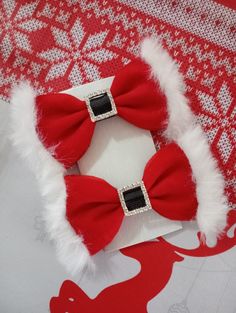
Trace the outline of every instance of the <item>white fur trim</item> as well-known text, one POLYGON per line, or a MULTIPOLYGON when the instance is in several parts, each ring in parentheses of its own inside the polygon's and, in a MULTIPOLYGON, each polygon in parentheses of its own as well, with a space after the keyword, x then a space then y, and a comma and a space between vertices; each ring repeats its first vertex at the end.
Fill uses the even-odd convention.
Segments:
POLYGON ((197 220, 200 230, 206 237, 208 241, 215 242, 217 238, 226 226, 227 222, 227 214, 229 210, 224 192, 224 180, 217 166, 217 162, 212 155, 206 138, 200 126, 195 125, 195 118, 188 104, 188 101, 184 94, 185 87, 183 78, 179 72, 176 64, 169 54, 165 51, 157 38, 152 37, 144 39, 141 45, 141 56, 145 62, 151 66, 151 75, 156 81, 166 96, 169 119, 167 129, 165 133, 167 139, 176 141, 181 147, 187 156, 192 168, 194 178, 196 182, 196 190, 198 203, 197 220))
POLYGON ((43 215, 45 219, 47 230, 51 238, 55 243, 59 261, 64 264, 68 271, 74 274, 79 272, 86 266, 93 266, 92 260, 82 238, 75 234, 65 215, 66 199, 66 187, 64 181, 64 167, 56 161, 45 148, 40 140, 36 131, 36 124, 37 116, 35 105, 35 98, 36 94, 29 84, 24 82, 12 90, 10 117, 11 121, 11 137, 13 144, 16 148, 21 156, 26 160, 35 174, 42 194, 45 208, 43 215))
POLYGON ((8 119, 9 113, 9 104, 5 102, 2 100, 0 100, 0 174, 3 166, 4 168, 4 164, 7 158, 8 151, 9 147, 8 138, 8 129, 9 123, 8 119))
POLYGON ((150 65, 151 69, 151 75, 157 82, 161 89, 165 95, 167 100, 167 105, 168 115, 167 128, 165 134, 168 139, 172 140, 176 140, 179 134, 182 134, 189 126, 193 124, 193 115, 190 108, 189 109, 188 101, 184 94, 185 87, 183 79, 181 74, 179 73, 177 65, 165 49, 161 46, 161 44, 157 38, 152 37, 144 39, 141 45, 141 57, 146 63, 150 65))
POLYGON ((200 231, 205 235, 208 242, 211 243, 215 243, 217 238, 223 231, 227 224, 227 215, 229 208, 224 192, 224 179, 217 166, 217 162, 212 155, 208 143, 200 126, 191 125, 188 130, 178 137, 176 141, 185 153, 190 163, 192 170, 194 179, 196 183, 196 192, 198 203, 198 208, 196 217, 200 231))

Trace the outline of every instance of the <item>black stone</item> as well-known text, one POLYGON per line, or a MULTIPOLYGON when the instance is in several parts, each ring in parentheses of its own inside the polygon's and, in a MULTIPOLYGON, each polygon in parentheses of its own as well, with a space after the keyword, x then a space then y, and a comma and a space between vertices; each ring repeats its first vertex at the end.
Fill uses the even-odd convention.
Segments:
POLYGON ((103 93, 103 94, 95 96, 89 99, 91 108, 95 116, 98 116, 102 114, 107 113, 111 111, 112 111, 112 107, 109 96, 108 97, 107 93, 103 93))
POLYGON ((128 211, 132 211, 146 206, 146 202, 142 191, 141 187, 136 187, 134 188, 123 192, 123 195, 128 211))

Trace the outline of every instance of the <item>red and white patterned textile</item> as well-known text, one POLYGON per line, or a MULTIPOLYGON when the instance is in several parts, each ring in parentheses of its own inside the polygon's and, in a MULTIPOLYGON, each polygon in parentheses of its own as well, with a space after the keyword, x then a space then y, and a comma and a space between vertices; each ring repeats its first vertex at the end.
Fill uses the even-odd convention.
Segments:
MULTIPOLYGON (((23 79, 29 80, 40 93, 63 90, 86 82, 113 75, 137 53, 137 45, 141 38, 148 34, 158 34, 162 39, 163 44, 177 62, 186 82, 186 92, 192 108, 207 136, 213 153, 226 180, 226 191, 231 209, 228 231, 215 248, 205 247, 193 245, 187 249, 181 239, 175 243, 162 238, 158 243, 144 244, 124 250, 121 252, 138 260, 143 267, 134 279, 107 288, 92 300, 74 283, 66 280, 62 285, 59 296, 51 299, 51 312, 82 312, 86 313, 99 312, 147 312, 147 303, 161 292, 169 284, 174 284, 171 274, 174 262, 181 262, 186 256, 206 258, 228 251, 235 246, 236 238, 234 229, 236 220, 235 207, 235 183, 236 111, 236 11, 212 1, 190 0, 92 0, 64 0, 27 1, 2 0, 0 4, 0 93, 1 99, 8 100, 10 90, 14 84, 23 79), (128 296, 122 306, 113 306, 111 302, 130 291, 136 295, 136 300, 128 296), (153 261, 148 265, 157 268, 152 273, 145 268, 148 257, 153 261), (151 277, 155 277, 155 288, 151 282, 151 277), (153 260, 159 261, 157 266, 153 260)), ((170 306, 169 312, 190 312, 185 302, 170 306)), ((165 144, 160 134, 152 134, 157 146, 165 144)), ((151 310, 149 306, 150 313, 159 308, 157 304, 151 310)), ((236 303, 234 307, 231 312, 236 309, 236 303)))

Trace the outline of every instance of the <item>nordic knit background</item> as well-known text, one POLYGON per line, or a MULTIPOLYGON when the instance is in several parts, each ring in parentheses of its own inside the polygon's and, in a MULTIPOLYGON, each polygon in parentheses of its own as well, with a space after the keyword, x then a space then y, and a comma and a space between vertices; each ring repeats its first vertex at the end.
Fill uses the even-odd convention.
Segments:
MULTIPOLYGON (((236 12, 212 1, 190 0, 158 0, 147 1, 137 0, 121 0, 117 1, 97 0, 93 1, 83 0, 69 0, 63 1, 49 0, 45 1, 3 0, 0 5, 0 19, 1 23, 0 38, 0 94, 2 99, 8 100, 10 90, 15 83, 23 79, 28 79, 40 93, 63 90, 73 86, 104 77, 113 75, 137 53, 137 44, 144 35, 151 34, 158 34, 162 39, 162 43, 179 65, 180 70, 184 76, 187 87, 186 93, 190 100, 190 104, 199 122, 202 126, 208 138, 213 153, 226 180, 226 191, 231 209, 235 208, 235 196, 233 188, 235 181, 235 157, 236 127, 235 123, 236 75, 236 24, 236 12)), ((232 247, 230 238, 226 237, 212 253, 219 253, 232 247)), ((152 134, 157 146, 166 144, 160 134, 152 134)), ((230 217, 230 225, 235 224, 235 214, 230 217)), ((208 255, 205 250, 201 250, 200 256, 208 255)), ((184 312, 180 305, 177 309, 184 312)), ((169 312, 176 311, 174 306, 169 312)))

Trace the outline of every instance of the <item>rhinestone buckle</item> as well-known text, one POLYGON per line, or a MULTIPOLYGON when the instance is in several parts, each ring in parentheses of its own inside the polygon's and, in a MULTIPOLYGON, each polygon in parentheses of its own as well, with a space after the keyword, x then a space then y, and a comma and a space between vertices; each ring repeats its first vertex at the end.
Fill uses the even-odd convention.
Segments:
POLYGON ((88 95, 85 99, 85 100, 90 117, 92 122, 95 122, 112 117, 112 116, 117 115, 117 111, 116 107, 115 102, 111 93, 109 89, 104 89, 92 93, 88 95), (99 98, 99 96, 105 95, 105 93, 108 97, 111 105, 111 110, 107 112, 97 115, 95 115, 90 102, 94 99, 99 98))
POLYGON ((129 216, 144 212, 149 210, 152 209, 149 197, 145 186, 142 180, 141 182, 136 182, 130 185, 124 187, 120 189, 118 189, 118 192, 121 204, 123 209, 126 216, 129 216), (142 206, 138 207, 129 208, 128 205, 126 197, 128 194, 132 194, 132 190, 134 192, 138 192, 141 197, 142 206))

